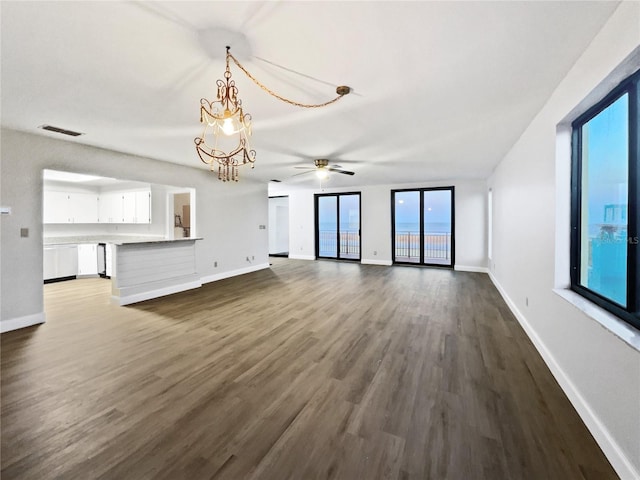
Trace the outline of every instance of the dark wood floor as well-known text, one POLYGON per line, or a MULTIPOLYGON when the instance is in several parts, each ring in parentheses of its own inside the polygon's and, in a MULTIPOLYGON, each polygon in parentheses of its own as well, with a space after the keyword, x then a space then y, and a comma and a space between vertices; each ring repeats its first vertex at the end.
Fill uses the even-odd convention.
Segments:
POLYGON ((324 261, 311 262, 273 258, 274 268, 209 284, 200 289, 126 307, 109 306, 109 282, 100 278, 45 285, 46 324, 2 335, 1 363, 2 479, 335 479, 617 479, 614 472, 486 275, 410 267, 382 267, 324 261))

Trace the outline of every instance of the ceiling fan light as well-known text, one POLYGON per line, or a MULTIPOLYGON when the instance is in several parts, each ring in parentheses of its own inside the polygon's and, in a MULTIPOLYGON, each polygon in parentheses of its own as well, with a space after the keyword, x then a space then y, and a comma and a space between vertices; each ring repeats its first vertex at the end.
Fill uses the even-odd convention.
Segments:
POLYGON ((318 178, 322 180, 326 179, 328 176, 328 171, 324 168, 318 168, 315 173, 318 178))

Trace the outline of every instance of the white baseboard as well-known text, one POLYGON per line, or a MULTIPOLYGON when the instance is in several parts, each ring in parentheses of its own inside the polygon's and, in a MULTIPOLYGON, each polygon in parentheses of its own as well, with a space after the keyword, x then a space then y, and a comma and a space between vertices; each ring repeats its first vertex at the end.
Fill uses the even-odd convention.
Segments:
POLYGON ((542 341, 533 328, 502 287, 493 274, 489 271, 490 278, 514 315, 542 357, 548 367, 609 461, 621 479, 640 479, 640 474, 619 446, 608 430, 573 383, 570 378, 558 363, 553 355, 542 341))
POLYGON ((184 291, 201 287, 203 283, 199 280, 178 284, 152 290, 129 295, 119 296, 113 295, 111 298, 111 303, 122 306, 168 295, 184 291))
POLYGON ((290 254, 289 257, 291 259, 310 260, 316 260, 316 257, 312 255, 302 255, 290 254))
POLYGON ((361 264, 379 265, 386 266, 391 266, 393 261, 389 260, 367 259, 366 259, 361 259, 361 264))
POLYGON ((487 267, 470 266, 458 265, 457 264, 454 266, 454 270, 459 271, 472 272, 485 273, 489 273, 489 271, 487 267))
POLYGON ((269 263, 261 263, 263 264, 252 265, 252 266, 225 272, 219 274, 209 275, 201 278, 201 281, 203 284, 220 280, 257 271, 271 267, 269 263))
POLYGON ((3 333, 44 323, 46 322, 46 317, 44 312, 39 313, 16 318, 0 321, 0 333, 3 333))

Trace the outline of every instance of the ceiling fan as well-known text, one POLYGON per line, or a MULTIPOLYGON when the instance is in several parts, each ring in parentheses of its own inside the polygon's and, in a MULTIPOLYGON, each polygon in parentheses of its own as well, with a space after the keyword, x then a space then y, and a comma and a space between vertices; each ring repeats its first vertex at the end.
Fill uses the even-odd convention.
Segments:
POLYGON ((339 165, 334 165, 329 167, 329 159, 315 159, 314 162, 315 167, 311 167, 297 166, 293 168, 300 169, 304 169, 309 171, 299 173, 293 176, 309 173, 315 171, 317 177, 321 179, 321 180, 327 178, 329 172, 334 172, 352 176, 356 172, 345 170, 339 165))

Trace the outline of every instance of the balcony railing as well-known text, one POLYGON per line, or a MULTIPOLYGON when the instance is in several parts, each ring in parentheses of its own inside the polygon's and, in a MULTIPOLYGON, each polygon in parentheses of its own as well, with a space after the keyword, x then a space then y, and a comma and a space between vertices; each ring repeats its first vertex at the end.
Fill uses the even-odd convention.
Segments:
MULTIPOLYGON (((319 235, 319 257, 338 257, 340 251, 339 258, 360 258, 360 236, 358 230, 348 230, 340 232, 339 251, 337 247, 338 237, 336 230, 320 230, 319 235)), ((430 263, 451 264, 451 233, 424 233, 424 263, 430 263)), ((395 261, 416 263, 420 262, 420 232, 396 232, 395 241, 395 261)))
MULTIPOLYGON (((435 263, 450 264, 451 256, 451 233, 424 233, 424 263, 435 263)), ((395 239, 395 260, 416 263, 420 262, 420 232, 396 232, 395 239)))
MULTIPOLYGON (((340 235, 339 246, 340 258, 359 258, 360 254, 360 236, 358 230, 341 230, 340 235)), ((338 253, 337 244, 337 230, 321 230, 319 233, 319 255, 329 257, 337 257, 338 253)))

